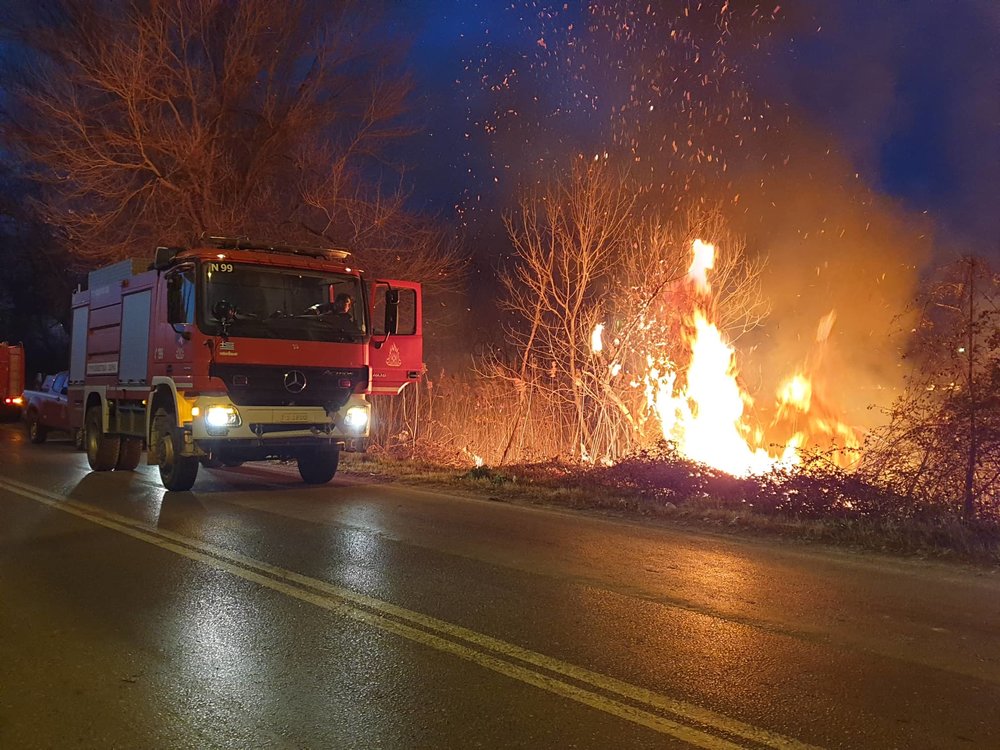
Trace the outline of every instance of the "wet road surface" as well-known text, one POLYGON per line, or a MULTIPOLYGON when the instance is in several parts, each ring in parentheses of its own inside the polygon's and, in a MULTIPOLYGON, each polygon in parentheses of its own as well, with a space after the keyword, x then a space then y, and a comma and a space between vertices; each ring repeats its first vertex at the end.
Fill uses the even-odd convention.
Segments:
POLYGON ((295 471, 263 465, 203 472, 190 493, 166 493, 148 466, 134 473, 90 474, 84 457, 63 440, 32 447, 15 426, 0 427, 0 748, 404 748, 425 747, 1000 748, 1000 575, 953 566, 893 560, 787 544, 752 542, 376 484, 345 475, 320 488, 302 486, 295 471))

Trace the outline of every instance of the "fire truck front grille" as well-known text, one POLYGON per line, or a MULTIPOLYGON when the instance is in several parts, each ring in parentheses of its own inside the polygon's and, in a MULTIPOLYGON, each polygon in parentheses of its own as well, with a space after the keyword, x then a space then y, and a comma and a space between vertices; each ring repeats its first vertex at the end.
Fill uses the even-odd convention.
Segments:
POLYGON ((231 399, 238 406, 322 406, 333 410, 341 408, 347 401, 351 393, 363 390, 367 387, 367 368, 339 368, 215 364, 210 373, 224 382, 231 399))

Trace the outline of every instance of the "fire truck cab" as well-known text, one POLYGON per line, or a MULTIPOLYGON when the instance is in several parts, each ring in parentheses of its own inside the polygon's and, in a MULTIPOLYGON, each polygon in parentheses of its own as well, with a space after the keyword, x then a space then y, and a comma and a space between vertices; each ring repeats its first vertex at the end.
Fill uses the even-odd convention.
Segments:
POLYGON ((295 460, 304 482, 323 484, 336 474, 340 450, 363 451, 369 433, 370 393, 397 394, 422 372, 422 309, 419 283, 367 279, 343 250, 295 248, 231 238, 216 238, 196 248, 158 248, 152 265, 129 260, 91 272, 87 289, 74 293, 69 392, 72 426, 82 428, 88 460, 93 471, 134 470, 147 447, 147 464, 158 466, 163 485, 170 490, 190 490, 200 465, 219 466, 273 458, 295 460))

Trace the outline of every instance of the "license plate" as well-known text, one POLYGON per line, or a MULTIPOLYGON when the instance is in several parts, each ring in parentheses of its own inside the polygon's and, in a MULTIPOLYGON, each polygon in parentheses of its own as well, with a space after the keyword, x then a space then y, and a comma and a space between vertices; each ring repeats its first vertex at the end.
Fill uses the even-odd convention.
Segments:
POLYGON ((284 423, 304 423, 309 421, 307 413, 303 412, 280 413, 278 421, 284 423))

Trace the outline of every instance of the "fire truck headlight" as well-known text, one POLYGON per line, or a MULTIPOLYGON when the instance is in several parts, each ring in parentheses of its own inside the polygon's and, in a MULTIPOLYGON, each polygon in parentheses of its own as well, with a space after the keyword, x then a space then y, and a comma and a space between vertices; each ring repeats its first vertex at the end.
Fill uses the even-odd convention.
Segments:
POLYGON ((207 428, 212 429, 221 429, 240 425, 240 418, 236 409, 231 406, 209 406, 205 412, 205 423, 207 428))
POLYGON ((361 430, 367 425, 369 418, 368 412, 366 408, 354 406, 348 409, 345 416, 345 425, 350 428, 361 430))

